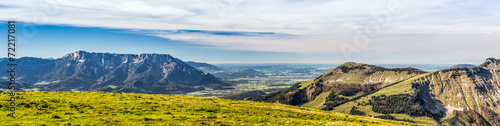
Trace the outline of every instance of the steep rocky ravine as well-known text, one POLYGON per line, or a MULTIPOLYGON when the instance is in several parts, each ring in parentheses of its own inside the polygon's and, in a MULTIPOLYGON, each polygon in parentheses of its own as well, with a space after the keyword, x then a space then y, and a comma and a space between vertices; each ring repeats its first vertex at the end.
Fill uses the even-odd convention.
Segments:
POLYGON ((498 82, 500 81, 498 60, 493 58, 488 58, 480 67, 472 68, 456 68, 439 71, 414 81, 413 85, 421 88, 420 93, 432 97, 425 97, 424 100, 426 109, 437 112, 438 111, 445 112, 446 114, 445 120, 453 124, 472 123, 490 125, 500 125, 498 115, 500 111, 500 86, 498 82), (434 106, 445 106, 440 110, 434 106))

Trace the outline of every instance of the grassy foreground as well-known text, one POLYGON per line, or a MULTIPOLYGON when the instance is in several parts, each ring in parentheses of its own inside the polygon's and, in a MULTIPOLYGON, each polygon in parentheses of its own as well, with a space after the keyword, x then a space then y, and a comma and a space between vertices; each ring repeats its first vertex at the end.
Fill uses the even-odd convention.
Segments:
POLYGON ((247 101, 239 101, 191 96, 175 95, 159 95, 128 93, 81 92, 18 92, 16 118, 8 117, 9 99, 10 95, 6 93, 0 93, 0 124, 5 125, 43 125, 141 125, 415 125, 410 123, 378 119, 369 117, 355 116, 331 112, 310 109, 274 103, 266 103, 247 101))

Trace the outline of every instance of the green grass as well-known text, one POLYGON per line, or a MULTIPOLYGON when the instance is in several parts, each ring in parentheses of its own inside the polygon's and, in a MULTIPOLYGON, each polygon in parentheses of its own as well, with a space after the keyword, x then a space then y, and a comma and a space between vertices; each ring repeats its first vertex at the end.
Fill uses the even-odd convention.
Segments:
POLYGON ((381 91, 376 92, 371 95, 366 96, 370 98, 373 96, 387 95, 391 95, 407 93, 411 93, 412 89, 412 85, 411 82, 415 80, 426 76, 434 72, 431 72, 427 73, 421 74, 411 78, 399 83, 380 90, 381 91))
POLYGON ((106 125, 416 125, 410 123, 386 120, 360 116, 354 116, 343 114, 279 104, 247 101, 238 101, 213 98, 179 95, 159 95, 128 93, 81 92, 18 92, 16 119, 5 115, 10 113, 7 99, 11 96, 7 93, 0 93, 0 106, 0 123, 3 125, 106 125))
POLYGON ((324 92, 320 94, 312 101, 306 103, 300 106, 303 107, 315 109, 320 109, 325 107, 325 105, 322 105, 325 103, 326 99, 331 92, 332 91, 328 92, 324 92))
POLYGON ((368 69, 373 69, 369 67, 366 67, 367 69, 353 69, 346 73, 342 73, 336 72, 334 71, 339 71, 338 68, 333 69, 316 78, 310 80, 306 82, 301 83, 299 89, 303 89, 310 85, 314 83, 317 83, 320 79, 325 80, 333 81, 335 82, 325 83, 326 84, 350 84, 354 83, 361 84, 369 84, 373 82, 373 78, 378 78, 382 76, 384 76, 387 78, 382 78, 382 80, 375 80, 375 82, 380 82, 383 84, 380 86, 385 86, 394 82, 396 82, 410 78, 414 76, 417 76, 417 74, 413 73, 412 74, 400 73, 392 71, 382 72, 378 71, 370 74, 365 74, 371 72, 368 69), (388 78, 397 78, 393 80, 384 80, 388 78))
MULTIPOLYGON (((357 109, 364 112, 369 116, 374 116, 381 115, 383 114, 376 113, 371 110, 372 106, 369 105, 365 106, 358 106, 358 103, 362 103, 363 102, 368 103, 368 100, 370 100, 372 96, 379 96, 383 95, 390 96, 388 95, 406 94, 410 94, 414 92, 414 91, 411 86, 412 86, 411 82, 417 79, 424 77, 433 73, 434 72, 431 72, 427 73, 421 74, 401 82, 385 88, 381 89, 378 91, 354 101, 348 102, 339 106, 335 107, 333 111, 341 113, 349 113, 350 109, 354 106, 356 106, 360 109, 357 109)), ((407 118, 412 120, 418 123, 420 123, 432 125, 436 123, 438 123, 431 118, 429 117, 411 117, 407 115, 401 114, 390 114, 398 118, 407 118)))
POLYGON ((308 86, 312 84, 315 80, 316 79, 311 79, 311 80, 304 82, 300 84, 301 88, 300 86, 299 89, 303 89, 308 86))

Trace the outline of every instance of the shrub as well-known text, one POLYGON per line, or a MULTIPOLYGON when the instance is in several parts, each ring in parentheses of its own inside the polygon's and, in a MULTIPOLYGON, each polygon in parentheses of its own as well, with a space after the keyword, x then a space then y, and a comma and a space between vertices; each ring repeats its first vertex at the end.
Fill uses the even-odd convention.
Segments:
POLYGON ((350 111, 350 114, 353 115, 366 115, 365 112, 364 112, 357 110, 357 107, 355 106, 353 106, 350 111))
POLYGON ((427 115, 427 113, 424 108, 416 97, 414 97, 408 94, 399 94, 397 95, 393 95, 387 96, 383 95, 374 97, 373 96, 370 104, 373 106, 372 111, 384 114, 392 114, 390 113, 399 114, 403 113, 405 114, 415 116, 420 116, 427 115))
POLYGON ((387 115, 373 116, 376 118, 386 119, 393 120, 395 119, 395 117, 391 115, 389 115, 385 114, 387 115))

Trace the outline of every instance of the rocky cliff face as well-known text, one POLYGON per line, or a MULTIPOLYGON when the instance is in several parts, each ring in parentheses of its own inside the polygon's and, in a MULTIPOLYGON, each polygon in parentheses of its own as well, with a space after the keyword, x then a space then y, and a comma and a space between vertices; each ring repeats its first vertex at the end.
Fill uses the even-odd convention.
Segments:
POLYGON ((420 88, 420 94, 424 95, 427 94, 425 98, 426 103, 425 105, 427 109, 434 111, 440 111, 446 113, 445 119, 450 118, 448 121, 455 124, 468 123, 472 123, 490 125, 500 125, 498 115, 500 111, 500 87, 499 60, 493 58, 489 58, 480 67, 472 68, 458 68, 439 71, 414 81, 413 84, 420 88), (433 106, 446 106, 440 110, 433 106))
POLYGON ((78 51, 66 55, 61 58, 57 59, 24 58, 18 59, 19 69, 19 74, 22 78, 19 81, 31 83, 37 83, 44 82, 44 86, 38 85, 42 89, 53 91, 80 90, 108 91, 129 92, 156 93, 182 93, 188 91, 203 90, 206 88, 220 88, 228 85, 221 82, 210 74, 206 74, 194 68, 180 60, 167 54, 139 54, 141 55, 127 54, 93 53, 82 51, 78 51))

